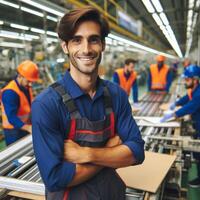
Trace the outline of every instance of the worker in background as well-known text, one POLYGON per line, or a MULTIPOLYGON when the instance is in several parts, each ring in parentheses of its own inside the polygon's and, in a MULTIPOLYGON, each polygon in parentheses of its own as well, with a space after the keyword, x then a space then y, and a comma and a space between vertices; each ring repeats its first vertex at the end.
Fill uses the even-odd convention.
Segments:
POLYGON ((170 69, 168 65, 164 64, 166 57, 162 55, 158 55, 156 58, 157 62, 157 64, 151 64, 150 67, 148 78, 148 90, 151 91, 164 91, 169 92, 170 86, 171 86, 172 78, 170 71, 170 69))
POLYGON ((39 74, 38 68, 36 64, 29 60, 27 60, 19 64, 17 68, 17 75, 15 79, 10 81, 1 91, 2 93, 2 102, 1 106, 2 110, 2 122, 5 138, 6 146, 14 142, 30 133, 31 133, 31 122, 30 118, 31 114, 32 92, 31 83, 38 80, 39 74))
POLYGON ((131 90, 132 87, 133 101, 134 102, 136 106, 138 102, 138 93, 137 78, 137 74, 135 70, 134 72, 134 66, 137 60, 131 59, 130 58, 125 60, 125 64, 123 68, 120 68, 115 71, 113 75, 113 81, 118 84, 119 84, 121 88, 123 88, 126 92, 129 97, 131 90))
MULTIPOLYGON (((182 106, 181 108, 174 112, 169 113, 164 115, 161 120, 161 122, 165 122, 169 119, 173 117, 177 117, 176 118, 186 115, 190 114, 193 122, 193 127, 195 128, 196 132, 195 136, 193 137, 196 139, 200 139, 200 86, 199 82, 200 72, 200 67, 199 67, 195 65, 191 65, 189 66, 188 66, 183 75, 185 80, 185 86, 187 90, 188 94, 184 96, 177 101, 171 104, 170 106, 170 110, 174 110, 176 106, 182 106)), ((200 187, 200 154, 198 153, 194 153, 194 157, 196 158, 198 162, 197 165, 198 177, 195 179, 189 182, 190 187, 200 187)))
POLYGON ((95 8, 88 6, 89 7, 79 8, 72 10, 63 16, 58 26, 58 33, 64 53, 68 55, 70 66, 70 71, 66 71, 63 79, 53 84, 36 97, 32 105, 33 143, 34 150, 38 166, 43 180, 46 187, 46 200, 59 200, 63 199, 74 200, 79 200, 84 198, 86 200, 124 200, 126 187, 115 171, 116 168, 142 163, 144 159, 144 142, 141 137, 140 132, 132 115, 131 107, 126 94, 124 90, 112 82, 101 79, 98 75, 98 70, 102 54, 105 48, 105 38, 109 32, 109 27, 107 22, 95 8))

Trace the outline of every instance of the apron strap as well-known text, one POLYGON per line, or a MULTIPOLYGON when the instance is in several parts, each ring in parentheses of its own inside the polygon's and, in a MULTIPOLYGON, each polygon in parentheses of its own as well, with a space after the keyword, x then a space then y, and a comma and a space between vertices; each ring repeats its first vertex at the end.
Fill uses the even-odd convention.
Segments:
POLYGON ((81 118, 81 116, 74 102, 74 101, 70 95, 66 92, 64 88, 60 83, 56 82, 49 86, 51 87, 60 95, 65 106, 69 112, 71 117, 76 119, 77 118, 81 118))
POLYGON ((112 105, 112 100, 111 95, 106 85, 104 88, 104 102, 106 115, 107 115, 113 112, 112 105))

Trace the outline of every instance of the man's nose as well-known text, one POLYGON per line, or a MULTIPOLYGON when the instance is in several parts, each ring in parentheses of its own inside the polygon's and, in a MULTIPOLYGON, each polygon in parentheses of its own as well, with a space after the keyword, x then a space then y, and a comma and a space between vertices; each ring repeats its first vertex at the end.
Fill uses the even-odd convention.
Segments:
POLYGON ((86 39, 83 43, 82 48, 83 53, 87 54, 88 53, 89 53, 91 48, 89 43, 86 39))

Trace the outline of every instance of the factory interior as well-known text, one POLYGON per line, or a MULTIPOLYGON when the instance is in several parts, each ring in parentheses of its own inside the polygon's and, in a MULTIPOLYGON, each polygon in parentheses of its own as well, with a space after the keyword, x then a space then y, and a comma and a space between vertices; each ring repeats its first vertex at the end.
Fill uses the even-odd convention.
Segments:
MULTIPOLYGON (((98 67, 98 75, 101 79, 110 81, 120 85, 120 74, 117 68, 125 69, 128 58, 135 67, 129 74, 135 72, 135 78, 132 82, 127 93, 131 113, 144 143, 144 150, 145 158, 141 163, 124 165, 126 167, 116 167, 116 172, 126 185, 125 200, 200 200, 200 177, 198 177, 198 167, 200 163, 200 93, 198 89, 200 77, 200 0, 69 0, 0 0, 0 104, 2 108, 0 112, 0 200, 20 200, 29 199, 36 200, 53 199, 57 200, 69 198, 49 198, 45 197, 48 186, 44 184, 43 178, 39 163, 38 152, 35 156, 35 149, 32 136, 38 132, 34 130, 34 126, 29 125, 32 131, 25 136, 20 138, 13 142, 7 142, 6 135, 9 129, 22 129, 13 124, 9 118, 14 112, 8 108, 10 102, 13 110, 17 97, 17 106, 15 105, 15 117, 20 116, 20 111, 16 110, 19 106, 22 112, 25 101, 20 102, 26 95, 22 97, 18 83, 14 87, 14 91, 9 84, 20 77, 26 79, 26 75, 20 72, 23 61, 30 62, 37 68, 37 80, 31 81, 33 100, 47 88, 58 80, 62 80, 66 73, 71 67, 70 54, 66 55, 62 48, 62 42, 58 35, 58 24, 64 15, 74 9, 90 6, 96 9, 108 22, 111 31, 105 38, 105 49, 102 53, 101 61, 98 67), (162 88, 156 89, 150 84, 157 78, 151 67, 156 66, 160 63, 167 68, 164 84, 169 86, 166 90, 162 88), (186 85, 191 78, 192 86, 186 85), (5 92, 10 95, 7 101, 5 92), (5 123, 6 118, 9 124, 5 123), (13 113, 8 115, 8 111, 13 113)), ((90 196, 87 200, 108 200, 103 198, 94 198, 90 196)), ((80 196, 76 199, 85 200, 84 196, 80 196)), ((113 198, 109 200, 122 200, 122 198, 113 198)), ((128 130, 130 123, 124 125, 128 130)), ((123 146, 124 139, 120 138, 123 146)), ((96 111, 96 117, 100 114, 96 111)), ((29 114, 32 115, 32 109, 29 114)))

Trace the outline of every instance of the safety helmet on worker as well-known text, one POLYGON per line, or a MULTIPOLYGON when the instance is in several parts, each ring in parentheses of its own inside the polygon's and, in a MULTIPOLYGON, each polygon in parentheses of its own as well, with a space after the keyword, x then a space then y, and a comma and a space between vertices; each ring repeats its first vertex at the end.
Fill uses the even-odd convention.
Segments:
POLYGON ((18 65, 17 70, 18 73, 29 81, 32 82, 34 82, 38 80, 39 78, 39 70, 37 65, 33 62, 29 60, 26 60, 24 61, 18 65))
POLYGON ((193 64, 190 65, 185 69, 183 74, 182 75, 183 78, 200 78, 200 67, 196 65, 191 65, 193 64))
POLYGON ((156 57, 156 61, 159 62, 164 62, 166 58, 164 55, 157 55, 156 57))

